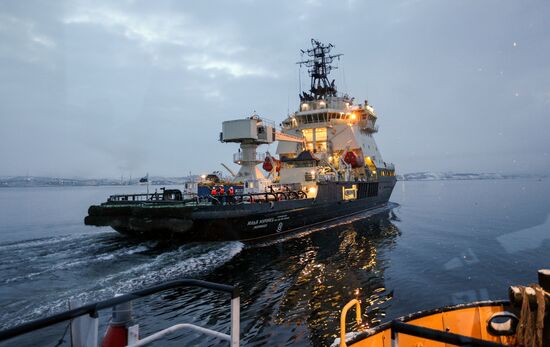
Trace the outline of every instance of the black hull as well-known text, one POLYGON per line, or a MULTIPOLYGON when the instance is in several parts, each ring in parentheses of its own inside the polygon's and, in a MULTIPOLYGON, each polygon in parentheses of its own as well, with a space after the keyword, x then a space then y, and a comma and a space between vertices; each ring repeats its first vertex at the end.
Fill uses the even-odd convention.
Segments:
POLYGON ((392 178, 387 180, 381 180, 378 184, 378 191, 376 195, 353 200, 326 201, 310 199, 279 201, 275 202, 216 206, 201 206, 195 207, 171 205, 161 207, 142 204, 138 206, 92 206, 84 224, 99 226, 109 226, 123 234, 155 239, 178 239, 183 242, 204 241, 250 240, 274 236, 335 219, 340 218, 383 206, 388 202, 396 180, 392 178))

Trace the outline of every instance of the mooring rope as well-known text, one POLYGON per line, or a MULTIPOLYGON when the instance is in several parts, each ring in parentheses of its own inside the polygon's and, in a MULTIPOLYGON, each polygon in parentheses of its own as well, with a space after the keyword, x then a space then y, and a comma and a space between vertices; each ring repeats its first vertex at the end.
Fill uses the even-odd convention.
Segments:
POLYGON ((522 286, 518 286, 521 292, 522 298, 522 303, 516 336, 518 344, 527 347, 543 347, 543 335, 545 311, 546 307, 545 296, 549 294, 543 290, 539 285, 534 284, 526 287, 522 286), (528 289, 535 290, 536 308, 534 311, 531 307, 529 298, 528 289))

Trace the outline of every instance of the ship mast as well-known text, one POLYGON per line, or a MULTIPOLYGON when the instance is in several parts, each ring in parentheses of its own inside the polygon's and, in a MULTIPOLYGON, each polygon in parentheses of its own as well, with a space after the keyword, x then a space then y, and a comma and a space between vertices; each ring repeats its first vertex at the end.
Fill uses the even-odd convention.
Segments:
POLYGON ((329 83, 328 75, 332 69, 337 69, 337 67, 331 65, 334 59, 344 55, 340 54, 330 55, 330 51, 334 46, 331 44, 325 45, 315 39, 311 39, 312 48, 305 51, 301 49, 301 53, 309 55, 310 59, 298 62, 296 64, 307 66, 311 79, 310 93, 304 92, 300 95, 300 100, 303 101, 324 99, 327 96, 336 96, 337 92, 334 79, 329 83))

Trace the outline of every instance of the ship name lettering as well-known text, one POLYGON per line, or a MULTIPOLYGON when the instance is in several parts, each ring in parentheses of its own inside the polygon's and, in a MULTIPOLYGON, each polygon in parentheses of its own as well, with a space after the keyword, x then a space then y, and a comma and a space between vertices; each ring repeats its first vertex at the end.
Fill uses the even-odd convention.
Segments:
POLYGON ((264 218, 266 219, 248 221, 247 225, 250 226, 255 226, 259 224, 264 224, 274 222, 278 222, 289 219, 288 215, 284 214, 286 215, 281 215, 276 217, 264 218))

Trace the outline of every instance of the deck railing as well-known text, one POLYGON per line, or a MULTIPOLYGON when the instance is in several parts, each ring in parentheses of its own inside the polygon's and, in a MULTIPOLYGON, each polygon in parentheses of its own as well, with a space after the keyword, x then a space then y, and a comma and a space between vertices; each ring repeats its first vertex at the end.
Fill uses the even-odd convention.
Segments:
POLYGON ((459 346, 493 347, 506 347, 502 344, 493 342, 462 335, 451 333, 447 331, 442 331, 420 326, 405 323, 398 320, 391 321, 391 332, 392 346, 398 346, 398 334, 403 334, 427 339, 433 341, 459 346))
POLYGON ((233 159, 234 163, 240 164, 242 162, 254 161, 257 162, 262 162, 265 160, 266 154, 264 153, 257 153, 251 158, 244 155, 244 152, 238 152, 233 154, 233 159))
POLYGON ((162 193, 144 194, 113 195, 108 198, 107 202, 113 203, 143 202, 166 203, 181 203, 191 205, 196 205, 212 203, 217 205, 222 204, 258 203, 265 202, 287 200, 297 200, 307 198, 307 194, 301 190, 292 190, 288 191, 274 191, 258 193, 236 194, 210 195, 203 197, 196 197, 189 199, 166 199, 162 193))
POLYGON ((133 201, 155 201, 164 200, 163 194, 161 193, 151 193, 149 194, 143 193, 141 194, 125 194, 113 195, 109 196, 108 201, 110 202, 133 201))
MULTIPOLYGON (((175 331, 183 329, 189 329, 220 338, 230 342, 231 347, 235 347, 239 346, 240 340, 240 296, 238 288, 232 286, 199 280, 193 279, 184 279, 164 283, 102 301, 82 306, 48 317, 29 322, 10 329, 0 331, 0 342, 66 321, 72 321, 79 318, 88 316, 93 320, 98 320, 98 311, 109 308, 125 304, 137 299, 171 289, 185 287, 199 287, 211 290, 224 292, 231 294, 231 324, 230 335, 190 324, 178 324, 158 332, 148 337, 142 339, 136 338, 137 334, 133 333, 131 326, 129 329, 129 345, 137 346, 141 346, 159 339, 175 331)), ((94 331, 97 337, 97 324, 95 324, 94 331)))

